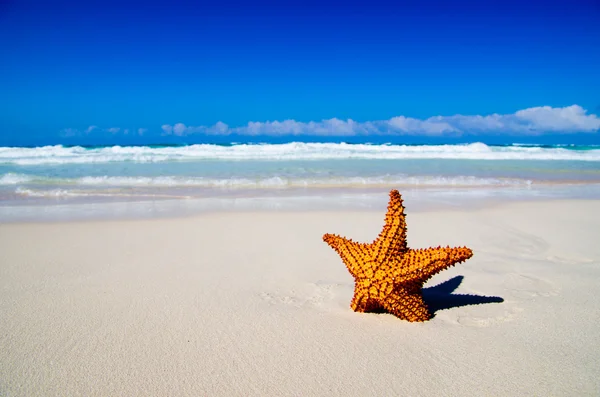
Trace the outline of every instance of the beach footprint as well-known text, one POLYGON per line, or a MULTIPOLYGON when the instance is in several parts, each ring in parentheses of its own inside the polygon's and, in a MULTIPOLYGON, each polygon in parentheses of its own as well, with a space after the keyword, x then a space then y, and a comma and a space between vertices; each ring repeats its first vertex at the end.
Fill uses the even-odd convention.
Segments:
POLYGON ((592 264, 596 261, 591 258, 578 256, 576 255, 571 255, 568 257, 556 255, 548 255, 546 258, 547 261, 557 264, 564 265, 569 265, 573 266, 578 265, 588 265, 592 264))
POLYGON ((281 294, 277 292, 261 292, 259 295, 262 300, 268 303, 275 305, 284 305, 298 308, 302 306, 304 302, 296 297, 293 296, 294 291, 291 291, 291 294, 281 294))
POLYGON ((500 230, 507 236, 504 238, 490 238, 490 239, 495 250, 499 250, 506 254, 513 256, 517 255, 538 256, 546 252, 549 248, 549 244, 543 239, 537 236, 509 226, 497 223, 491 223, 488 225, 497 231, 500 230))
POLYGON ((280 291, 266 292, 259 293, 260 298, 266 302, 276 305, 283 305, 298 308, 316 308, 327 311, 334 310, 341 306, 346 307, 352 296, 353 286, 339 283, 324 281, 318 281, 314 283, 308 283, 284 292, 280 291))
POLYGON ((538 297, 549 297, 558 295, 560 291, 560 288, 552 283, 532 275, 515 273, 510 273, 505 276, 503 284, 512 296, 519 299, 523 299, 527 300, 534 299, 538 297))
POLYGON ((514 307, 507 309, 503 309, 500 314, 493 316, 486 317, 482 316, 474 316, 470 315, 466 316, 458 316, 455 322, 463 326, 474 327, 488 327, 497 325, 508 322, 513 321, 519 317, 522 312, 524 312, 524 309, 519 307, 514 307))

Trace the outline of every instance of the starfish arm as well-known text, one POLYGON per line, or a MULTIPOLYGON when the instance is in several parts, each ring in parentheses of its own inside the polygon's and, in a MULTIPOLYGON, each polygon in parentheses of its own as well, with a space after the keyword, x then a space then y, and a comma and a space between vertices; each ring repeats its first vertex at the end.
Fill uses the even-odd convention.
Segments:
POLYGON ((355 289, 354 295, 350 305, 353 311, 358 312, 366 313, 367 312, 376 312, 381 310, 382 306, 374 299, 369 296, 368 290, 364 289, 357 285, 355 289))
POLYGON ((402 319, 412 322, 420 322, 429 320, 432 317, 427 306, 423 300, 422 293, 420 286, 411 285, 405 288, 401 287, 396 288, 393 293, 388 296, 382 303, 386 311, 402 319))
POLYGON ((406 222, 403 203, 400 193, 396 190, 390 191, 390 199, 384 225, 382 230, 378 237, 372 244, 373 248, 376 254, 377 261, 388 260, 392 257, 400 255, 407 250, 406 233, 406 222))
POLYGON ((410 282, 419 281, 421 285, 434 275, 445 269, 451 267, 468 259, 472 256, 472 252, 469 248, 463 247, 452 248, 448 247, 433 248, 413 250, 408 250, 404 255, 400 263, 393 271, 395 279, 399 282, 410 282))
POLYGON ((370 249, 367 244, 358 243, 340 236, 332 234, 325 234, 322 239, 338 253, 351 274, 355 277, 359 274, 360 266, 365 261, 365 257, 369 255, 370 249))

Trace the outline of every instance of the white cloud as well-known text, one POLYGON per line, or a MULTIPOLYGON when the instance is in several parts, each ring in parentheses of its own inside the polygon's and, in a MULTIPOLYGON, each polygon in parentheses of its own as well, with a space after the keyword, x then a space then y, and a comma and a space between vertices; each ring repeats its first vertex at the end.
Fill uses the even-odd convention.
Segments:
POLYGON ((431 118, 424 120, 409 118, 402 116, 398 116, 387 121, 388 126, 391 131, 399 131, 407 134, 416 133, 421 133, 425 135, 441 135, 449 133, 459 133, 460 131, 451 125, 440 116, 431 118))
MULTIPOLYGON (((105 133, 116 134, 120 132, 125 135, 126 135, 133 131, 127 128, 123 129, 119 127, 103 128, 99 127, 95 125, 90 125, 85 130, 81 130, 74 128, 67 128, 60 131, 60 135, 64 137, 71 137, 91 134, 92 133, 96 134, 101 133, 105 133)), ((136 131, 141 135, 148 130, 147 129, 141 128, 136 131)))
POLYGON ((148 131, 146 128, 138 128, 137 131, 138 135, 142 136, 143 135, 148 131))
POLYGON ((60 131, 60 136, 63 137, 71 137, 76 136, 80 134, 80 131, 76 129, 72 128, 67 128, 60 131))
POLYGON ((492 134, 523 135, 539 135, 545 133, 560 133, 597 132, 600 128, 600 118, 594 114, 589 114, 579 104, 560 108, 555 108, 547 106, 524 109, 510 114, 434 116, 427 119, 421 119, 399 116, 386 120, 358 122, 351 119, 343 120, 335 118, 319 121, 301 122, 294 120, 251 122, 244 126, 231 128, 224 123, 219 122, 212 126, 187 126, 182 123, 161 126, 164 133, 181 136, 197 133, 215 135, 237 134, 242 135, 268 135, 272 136, 289 135, 349 136, 358 135, 427 135, 432 136, 492 134))
POLYGON ((189 127, 182 123, 178 123, 172 126, 167 124, 161 126, 164 135, 172 135, 181 136, 201 133, 199 134, 220 135, 226 135, 232 133, 233 129, 230 129, 228 125, 220 121, 212 126, 207 127, 205 126, 189 126, 189 127))
POLYGON ((219 120, 216 124, 211 127, 207 128, 207 133, 214 134, 214 135, 227 134, 229 129, 228 125, 220 121, 219 120))
POLYGON ((172 130, 174 134, 179 136, 184 135, 187 131, 187 127, 182 123, 178 123, 174 125, 172 130))
POLYGON ((594 114, 587 115, 585 109, 577 105, 573 105, 568 107, 558 108, 554 108, 547 106, 537 107, 521 110, 515 113, 516 117, 541 131, 555 131, 570 130, 589 131, 598 130, 600 127, 600 119, 594 114))

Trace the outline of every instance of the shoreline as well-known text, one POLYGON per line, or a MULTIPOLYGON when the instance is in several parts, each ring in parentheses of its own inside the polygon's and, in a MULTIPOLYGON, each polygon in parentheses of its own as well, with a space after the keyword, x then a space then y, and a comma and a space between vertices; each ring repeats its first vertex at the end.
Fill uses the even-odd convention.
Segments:
MULTIPOLYGON (((312 215, 328 215, 335 214, 339 216, 356 214, 369 215, 380 214, 385 212, 386 207, 381 205, 377 207, 361 208, 325 208, 309 209, 305 208, 277 209, 270 208, 266 209, 247 208, 237 209, 228 208, 185 211, 162 213, 125 215, 121 213, 108 215, 103 208, 101 213, 93 215, 87 214, 77 214, 61 215, 57 217, 53 215, 36 219, 29 217, 25 219, 5 220, 0 219, 0 226, 23 225, 50 225, 75 224, 128 223, 172 221, 184 220, 199 221, 205 217, 217 217, 238 215, 247 216, 269 216, 274 215, 283 216, 303 214, 312 215)), ((504 201, 498 200, 488 200, 484 202, 480 202, 477 206, 457 205, 439 203, 430 205, 409 206, 405 201, 405 211, 408 217, 412 214, 459 213, 463 212, 468 213, 493 211, 522 206, 555 204, 560 205, 593 204, 600 203, 600 199, 590 198, 551 198, 535 199, 534 198, 504 201)), ((72 203, 64 206, 71 209, 72 203)), ((138 201, 132 204, 140 204, 138 201)))
MULTIPOLYGON (((162 219, 187 217, 213 213, 269 212, 364 211, 378 211, 387 207, 386 200, 389 189, 351 189, 284 191, 279 195, 273 195, 271 191, 260 195, 252 195, 176 198, 153 200, 102 201, 69 201, 61 199, 15 205, 0 205, 0 223, 91 221, 101 219, 122 220, 133 219, 162 219)), ((480 209, 511 203, 577 200, 590 201, 600 200, 600 191, 586 189, 591 185, 567 185, 561 189, 531 189, 526 191, 507 188, 495 189, 475 189, 469 188, 437 189, 433 188, 400 190, 409 211, 421 212, 435 210, 470 209, 480 209)))

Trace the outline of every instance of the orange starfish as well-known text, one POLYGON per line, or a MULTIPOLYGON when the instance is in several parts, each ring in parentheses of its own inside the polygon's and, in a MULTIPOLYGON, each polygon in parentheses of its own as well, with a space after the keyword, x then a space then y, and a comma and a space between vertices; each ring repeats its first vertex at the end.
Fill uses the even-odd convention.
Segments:
POLYGON ((464 261, 472 256, 472 251, 467 247, 451 248, 433 248, 413 250, 407 247, 405 217, 403 203, 400 193, 396 190, 392 190, 383 229, 377 239, 370 244, 356 242, 337 235, 325 234, 322 239, 337 251, 349 271, 355 279, 355 289, 350 308, 357 312, 370 312, 384 310, 408 321, 428 321, 432 316, 422 297, 422 288, 425 282, 435 274, 447 268, 464 261))

